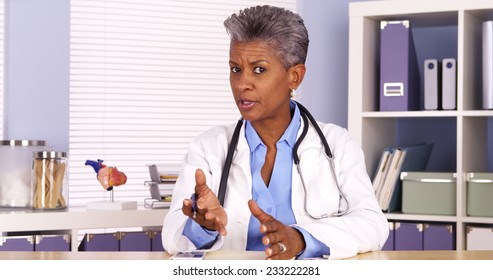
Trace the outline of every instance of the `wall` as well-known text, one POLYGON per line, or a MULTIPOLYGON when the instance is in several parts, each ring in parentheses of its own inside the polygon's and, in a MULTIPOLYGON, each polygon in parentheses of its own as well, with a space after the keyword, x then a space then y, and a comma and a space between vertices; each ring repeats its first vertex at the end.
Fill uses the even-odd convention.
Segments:
MULTIPOLYGON (((7 79, 6 94, 7 102, 6 139, 15 139, 46 140, 55 150, 68 151, 69 101, 69 48, 70 0, 7 0, 7 22, 8 42, 6 75, 7 79)), ((356 2, 344 0, 299 0, 299 12, 304 19, 310 35, 310 44, 307 62, 308 72, 299 93, 299 100, 309 108, 319 121, 332 122, 347 127, 347 81, 348 41, 348 2, 356 2)))
POLYGON ((347 128, 348 100, 348 54, 349 28, 348 24, 349 2, 361 2, 366 0, 298 0, 298 11, 303 18, 309 33, 310 42, 308 55, 306 64, 307 72, 297 99, 308 108, 318 121, 334 123, 347 128))
POLYGON ((6 0, 6 14, 7 18, 6 27, 7 38, 6 77, 6 139, 46 140, 48 144, 58 151, 68 151, 69 93, 69 29, 70 1, 62 0, 6 0))

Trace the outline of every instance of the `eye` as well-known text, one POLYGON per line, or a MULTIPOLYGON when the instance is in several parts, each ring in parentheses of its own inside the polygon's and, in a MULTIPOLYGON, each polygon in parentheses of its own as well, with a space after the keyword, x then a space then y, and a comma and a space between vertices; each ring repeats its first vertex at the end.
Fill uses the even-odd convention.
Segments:
POLYGON ((238 67, 231 67, 231 72, 234 73, 238 73, 242 70, 238 67))
POLYGON ((261 73, 265 72, 266 69, 262 67, 255 67, 253 71, 253 72, 257 74, 261 74, 261 73))

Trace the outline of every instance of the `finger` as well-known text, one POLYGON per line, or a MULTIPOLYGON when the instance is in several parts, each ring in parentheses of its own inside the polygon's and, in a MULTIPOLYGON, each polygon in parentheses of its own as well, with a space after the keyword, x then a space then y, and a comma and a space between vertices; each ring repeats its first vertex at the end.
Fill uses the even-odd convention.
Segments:
POLYGON ((263 236, 262 239, 262 243, 266 246, 271 245, 269 244, 274 244, 281 241, 280 235, 276 232, 272 233, 270 233, 263 236))
POLYGON ((183 202, 182 210, 183 214, 189 217, 192 217, 193 213, 192 206, 192 201, 189 199, 184 199, 183 202))
POLYGON ((265 250, 265 254, 270 258, 274 259, 278 259, 279 255, 283 253, 280 252, 282 251, 281 246, 279 243, 274 243, 276 244, 273 244, 265 250))
POLYGON ((214 230, 218 232, 223 236, 226 236, 227 233, 225 225, 221 219, 217 216, 210 212, 207 212, 203 217, 203 226, 204 226, 210 230, 214 230))
POLYGON ((215 225, 216 229, 219 233, 222 236, 226 236, 227 234, 226 228, 224 224, 223 224, 219 218, 216 218, 215 221, 215 225))
POLYGON ((263 224, 267 223, 270 221, 275 220, 273 217, 263 211, 254 200, 252 200, 252 199, 248 201, 248 205, 251 212, 254 217, 258 219, 262 225, 263 224))

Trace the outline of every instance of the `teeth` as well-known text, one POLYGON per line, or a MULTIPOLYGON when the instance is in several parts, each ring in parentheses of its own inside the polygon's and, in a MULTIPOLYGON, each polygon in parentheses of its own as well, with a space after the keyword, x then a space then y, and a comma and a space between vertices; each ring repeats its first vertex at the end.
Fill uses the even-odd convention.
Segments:
POLYGON ((252 104, 254 102, 248 101, 242 101, 243 104, 248 105, 252 104))

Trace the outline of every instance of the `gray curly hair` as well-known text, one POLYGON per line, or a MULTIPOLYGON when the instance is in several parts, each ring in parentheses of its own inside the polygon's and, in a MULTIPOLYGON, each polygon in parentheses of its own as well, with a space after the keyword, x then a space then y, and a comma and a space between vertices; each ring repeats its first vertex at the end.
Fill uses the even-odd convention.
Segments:
POLYGON ((299 15, 283 8, 265 5, 247 8, 233 14, 224 21, 224 25, 228 34, 230 35, 231 42, 240 42, 263 41, 269 44, 275 51, 286 69, 297 64, 305 64, 309 42, 308 33, 303 20, 299 15))

